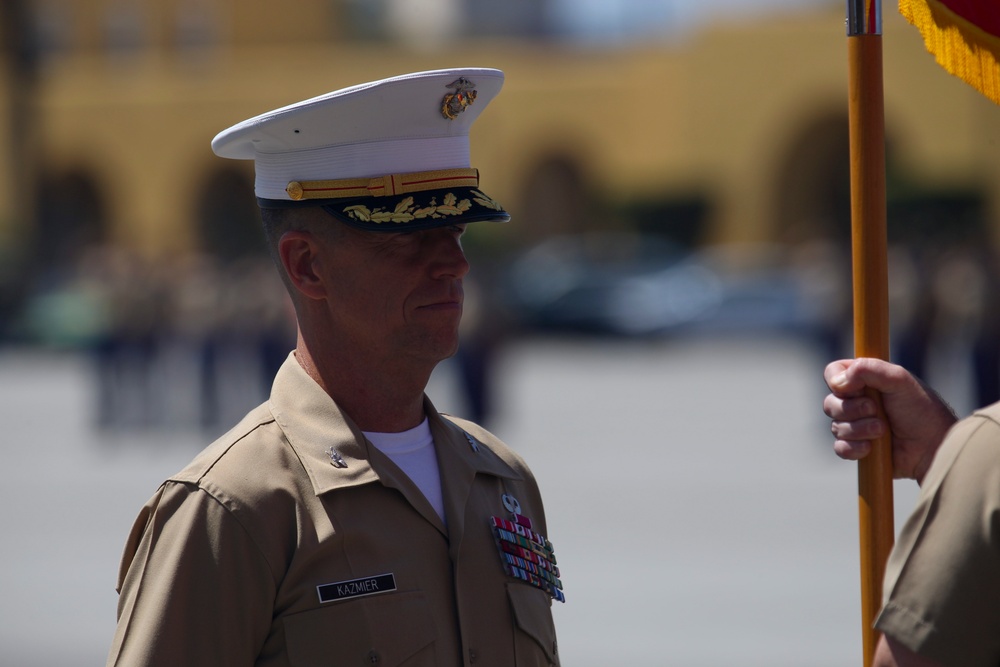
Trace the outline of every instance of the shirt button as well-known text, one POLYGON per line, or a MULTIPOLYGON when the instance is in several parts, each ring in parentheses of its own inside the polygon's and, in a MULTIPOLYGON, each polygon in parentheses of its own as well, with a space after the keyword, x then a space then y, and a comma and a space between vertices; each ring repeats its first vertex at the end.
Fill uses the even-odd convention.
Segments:
POLYGON ((475 651, 475 650, 470 649, 469 652, 469 660, 470 664, 476 662, 477 660, 477 655, 475 651))
POLYGON ((369 652, 367 658, 369 664, 376 665, 380 664, 380 655, 374 650, 369 652))

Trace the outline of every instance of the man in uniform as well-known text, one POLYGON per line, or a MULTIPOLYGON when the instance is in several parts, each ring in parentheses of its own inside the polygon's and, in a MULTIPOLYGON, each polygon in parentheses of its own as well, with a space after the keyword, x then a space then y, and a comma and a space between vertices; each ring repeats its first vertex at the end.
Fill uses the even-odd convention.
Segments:
POLYGON ((824 399, 824 411, 831 417, 837 455, 854 461, 871 453, 871 440, 887 433, 891 436, 894 477, 915 479, 921 487, 916 507, 906 522, 889 558, 885 572, 883 607, 874 625, 883 635, 876 649, 874 667, 995 667, 1000 664, 1000 403, 995 403, 959 421, 943 400, 901 366, 874 359, 836 361, 826 366, 825 379, 832 392, 824 399), (880 391, 886 420, 877 417, 875 402, 863 394, 866 387, 880 391))
POLYGON ((299 329, 297 345, 275 377, 270 399, 163 484, 142 510, 127 541, 119 576, 119 622, 107 664, 191 666, 277 665, 558 665, 551 602, 564 600, 537 485, 522 459, 493 435, 472 423, 438 413, 423 391, 435 365, 455 353, 463 300, 462 279, 470 269, 459 242, 467 222, 506 221, 509 215, 479 188, 477 171, 470 166, 468 135, 472 122, 500 90, 504 75, 495 69, 461 69, 410 74, 337 91, 252 118, 217 135, 212 148, 222 157, 255 160, 257 195, 270 248, 294 304, 299 329))

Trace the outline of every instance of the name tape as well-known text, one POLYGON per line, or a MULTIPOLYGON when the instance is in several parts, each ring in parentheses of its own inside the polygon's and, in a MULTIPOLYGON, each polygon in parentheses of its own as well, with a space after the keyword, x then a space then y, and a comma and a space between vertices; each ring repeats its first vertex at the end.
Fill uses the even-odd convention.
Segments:
POLYGON ((317 586, 317 591, 320 603, 324 603, 353 598, 378 594, 397 590, 393 573, 379 575, 352 580, 325 584, 317 586))

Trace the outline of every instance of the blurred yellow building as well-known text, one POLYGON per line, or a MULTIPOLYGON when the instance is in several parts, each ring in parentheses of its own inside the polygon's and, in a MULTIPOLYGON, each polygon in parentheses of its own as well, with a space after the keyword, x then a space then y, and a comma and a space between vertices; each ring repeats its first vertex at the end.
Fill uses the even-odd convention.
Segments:
MULTIPOLYGON (((515 216, 512 226, 484 231, 490 242, 508 248, 562 231, 625 226, 666 234, 685 244, 783 242, 848 236, 847 69, 842 2, 831 2, 827 10, 712 24, 684 39, 590 47, 540 38, 480 35, 440 16, 426 16, 419 29, 395 37, 367 22, 363 2, 212 0, 5 0, 0 18, 4 23, 4 65, 0 71, 0 258, 7 258, 6 270, 35 273, 67 262, 87 243, 116 243, 150 258, 195 249, 236 256, 256 245, 251 166, 217 159, 208 146, 216 132, 251 115, 344 86, 409 71, 459 66, 497 66, 508 74, 504 91, 473 129, 473 161, 489 190, 515 216)), ((936 66, 917 33, 889 7, 885 13, 885 82, 890 208, 920 232, 952 225, 983 228, 995 239, 1000 231, 1000 110, 936 66)))

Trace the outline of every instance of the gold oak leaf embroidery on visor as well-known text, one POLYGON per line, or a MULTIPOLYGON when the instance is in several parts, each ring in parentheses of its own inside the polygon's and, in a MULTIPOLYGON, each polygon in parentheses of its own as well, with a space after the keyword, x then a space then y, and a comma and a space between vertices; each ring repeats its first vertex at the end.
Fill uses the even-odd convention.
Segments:
MULTIPOLYGON (((438 204, 436 196, 432 196, 425 206, 417 204, 412 196, 405 197, 391 211, 386 207, 379 207, 372 209, 362 204, 352 205, 343 209, 344 213, 354 219, 363 222, 382 223, 386 222, 403 223, 426 218, 438 219, 450 216, 461 216, 473 207, 470 199, 459 199, 454 193, 450 192, 444 195, 442 203, 438 204)), ((481 206, 497 211, 502 210, 497 202, 478 190, 472 190, 473 200, 481 206)))
POLYGON ((487 208, 490 208, 497 211, 501 211, 502 209, 501 205, 496 201, 480 191, 476 190, 472 190, 472 194, 474 195, 474 201, 487 208))

